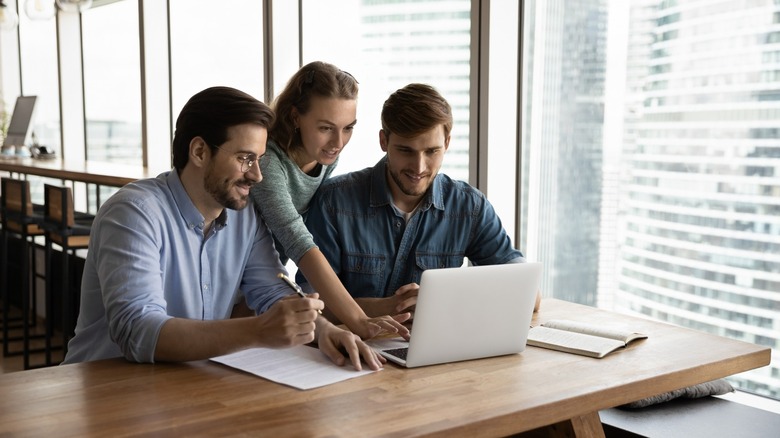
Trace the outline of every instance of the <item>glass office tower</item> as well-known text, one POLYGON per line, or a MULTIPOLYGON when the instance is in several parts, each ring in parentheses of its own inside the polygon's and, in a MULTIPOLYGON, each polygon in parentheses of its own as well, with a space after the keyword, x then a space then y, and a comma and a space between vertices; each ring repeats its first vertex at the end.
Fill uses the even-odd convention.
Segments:
POLYGON ((383 103, 391 93, 412 82, 420 82, 432 85, 448 100, 453 110, 454 125, 450 145, 442 171, 455 178, 468 181, 469 175, 469 109, 471 41, 471 0, 437 1, 421 0, 306 0, 302 2, 302 54, 304 64, 316 60, 330 62, 354 75, 360 84, 357 114, 358 123, 346 152, 341 157, 335 173, 344 173, 374 165, 383 155, 379 146, 380 115, 383 103), (323 21, 322 17, 330 14, 339 9, 338 17, 323 21))
MULTIPOLYGON (((355 40, 360 49, 360 64, 372 65, 374 80, 380 77, 384 90, 373 90, 367 87, 361 88, 361 107, 367 100, 364 95, 373 100, 365 105, 376 105, 377 121, 382 102, 395 90, 412 82, 421 82, 433 85, 448 101, 452 107, 454 123, 451 141, 443 171, 453 178, 468 181, 469 139, 469 121, 471 2, 467 0, 448 1, 444 4, 427 0, 398 2, 391 0, 361 0, 359 6, 360 33, 355 40)), ((372 145, 377 143, 375 131, 370 133, 372 145)), ((374 165, 373 161, 365 165, 374 165)))
POLYGON ((602 140, 604 120, 604 93, 606 66, 606 36, 607 0, 526 1, 526 28, 523 63, 524 78, 523 187, 522 194, 523 224, 521 248, 527 248, 531 259, 545 263, 545 272, 541 287, 545 295, 585 304, 596 305, 599 257, 600 217, 602 186, 602 140), (531 192, 538 198, 538 209, 527 199, 531 192))
POLYGON ((618 308, 699 330, 773 347, 773 365, 738 376, 732 380, 745 390, 780 397, 780 371, 777 359, 780 335, 780 26, 780 6, 777 1, 643 1, 632 1, 628 54, 628 95, 636 97, 638 105, 625 107, 626 133, 622 161, 625 172, 620 189, 621 233, 616 301, 618 308))
POLYGON ((548 296, 615 309, 774 348, 772 365, 731 379, 740 389, 780 398, 780 372, 777 353, 780 334, 780 42, 780 2, 773 0, 718 0, 544 1, 525 1, 523 76, 523 137, 522 244, 534 260, 545 263, 546 275, 541 290, 548 296))

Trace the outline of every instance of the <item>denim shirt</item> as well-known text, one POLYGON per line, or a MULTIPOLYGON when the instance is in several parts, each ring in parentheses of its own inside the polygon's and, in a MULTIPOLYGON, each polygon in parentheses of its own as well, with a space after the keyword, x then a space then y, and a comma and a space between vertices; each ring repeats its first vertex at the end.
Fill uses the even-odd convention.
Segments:
MULTIPOLYGON (((386 177, 386 159, 382 158, 374 167, 331 178, 321 186, 311 203, 306 223, 317 244, 346 288, 355 297, 384 297, 392 295, 399 287, 412 282, 419 283, 423 270, 430 269, 462 266, 466 256, 473 265, 489 265, 523 261, 523 254, 514 248, 493 207, 482 193, 465 182, 453 180, 444 174, 438 174, 413 216, 406 223, 402 214, 394 208, 386 177)), ((299 282, 306 281, 298 275, 299 282)))

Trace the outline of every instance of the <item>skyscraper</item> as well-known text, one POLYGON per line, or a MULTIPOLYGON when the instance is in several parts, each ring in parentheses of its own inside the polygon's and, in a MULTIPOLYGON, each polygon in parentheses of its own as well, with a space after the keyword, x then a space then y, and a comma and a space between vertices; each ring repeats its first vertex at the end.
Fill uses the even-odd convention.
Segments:
POLYGON ((602 132, 604 120, 604 95, 606 60, 606 0, 557 0, 541 2, 526 2, 525 13, 532 15, 529 24, 534 29, 525 36, 524 73, 525 77, 523 172, 526 189, 522 192, 538 191, 538 208, 523 200, 525 224, 537 223, 532 229, 525 228, 521 234, 524 240, 520 247, 527 248, 547 269, 541 288, 549 295, 579 303, 595 305, 598 275, 602 173, 602 132))
POLYGON ((628 62, 629 86, 642 85, 628 94, 641 97, 641 105, 627 107, 625 118, 628 135, 624 141, 623 164, 627 172, 621 186, 622 235, 618 273, 619 287, 615 295, 617 308, 700 330, 772 347, 773 364, 732 379, 740 388, 780 398, 780 366, 777 361, 780 338, 780 79, 780 6, 774 1, 660 1, 632 0, 628 62))
POLYGON ((445 6, 438 2, 409 0, 401 3, 391 0, 360 0, 361 33, 358 40, 361 47, 361 62, 373 66, 389 88, 385 90, 361 90, 361 95, 377 96, 378 102, 383 102, 389 94, 411 82, 425 82, 434 86, 449 102, 453 111, 454 126, 448 156, 443 170, 454 178, 467 181, 469 177, 468 170, 469 146, 469 97, 471 2, 467 0, 448 1, 445 6))

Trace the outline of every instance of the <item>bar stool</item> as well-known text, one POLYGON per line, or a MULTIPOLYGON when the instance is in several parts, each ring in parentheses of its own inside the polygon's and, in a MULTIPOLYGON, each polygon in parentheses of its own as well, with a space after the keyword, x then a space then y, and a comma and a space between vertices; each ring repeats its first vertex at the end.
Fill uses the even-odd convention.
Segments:
POLYGON ((24 358, 24 368, 28 369, 30 365, 30 343, 31 337, 30 328, 34 325, 37 318, 36 303, 37 288, 35 279, 36 263, 34 250, 35 246, 34 237, 43 235, 43 231, 39 226, 43 221, 43 216, 41 211, 33 206, 31 201, 29 181, 10 178, 1 178, 0 185, 2 196, 0 200, 0 212, 2 224, 2 262, 3 284, 2 290, 3 312, 3 356, 23 354, 24 358), (21 321, 23 333, 21 338, 17 337, 11 338, 9 331, 11 327, 10 312, 10 286, 8 264, 9 260, 8 253, 9 234, 21 239, 23 254, 20 261, 20 274, 21 279, 19 291, 22 307, 21 321), (23 344, 22 351, 10 351, 10 342, 22 340, 23 344))
MULTIPOLYGON (((53 315, 53 300, 55 289, 52 272, 52 264, 53 244, 57 245, 62 249, 61 270, 62 279, 61 284, 61 324, 63 348, 63 357, 67 350, 67 343, 72 336, 73 326, 73 319, 75 308, 73 304, 75 300, 71 293, 70 280, 70 268, 69 259, 71 254, 75 257, 77 249, 88 249, 91 227, 95 216, 87 213, 75 212, 71 187, 63 187, 44 184, 44 219, 41 225, 45 232, 46 240, 46 292, 47 314, 53 315)), ((46 363, 51 365, 51 341, 53 329, 53 318, 47 318, 46 337, 46 363)))
MULTIPOLYGON (((4 269, 0 271, 0 305, 3 305, 0 309, 0 342, 5 343, 5 337, 3 333, 7 324, 10 329, 20 328, 20 325, 14 325, 14 323, 21 323, 21 316, 7 317, 2 316, 6 313, 6 307, 11 305, 10 303, 6 303, 4 296, 6 285, 5 281, 6 277, 6 273, 4 269)), ((0 207, 0 237, 2 234, 3 230, 2 223, 2 208, 0 207)), ((0 205, 2 204, 2 197, 0 194, 0 205)), ((21 336, 18 339, 12 338, 12 340, 20 340, 21 336)), ((0 238, 0 242, 2 240, 1 236, 0 238)))

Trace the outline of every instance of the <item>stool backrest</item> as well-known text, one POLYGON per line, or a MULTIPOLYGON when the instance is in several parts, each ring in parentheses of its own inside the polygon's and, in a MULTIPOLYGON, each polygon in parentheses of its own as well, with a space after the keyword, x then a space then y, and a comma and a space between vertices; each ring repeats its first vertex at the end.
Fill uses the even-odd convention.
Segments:
POLYGON ((72 191, 70 187, 64 187, 44 184, 44 197, 45 201, 44 216, 45 220, 49 222, 58 223, 64 228, 73 227, 75 222, 74 215, 74 209, 72 191))
POLYGON ((2 178, 1 182, 2 196, 2 209, 5 214, 9 213, 13 214, 30 216, 33 212, 33 206, 31 201, 30 188, 30 181, 11 178, 2 178))

